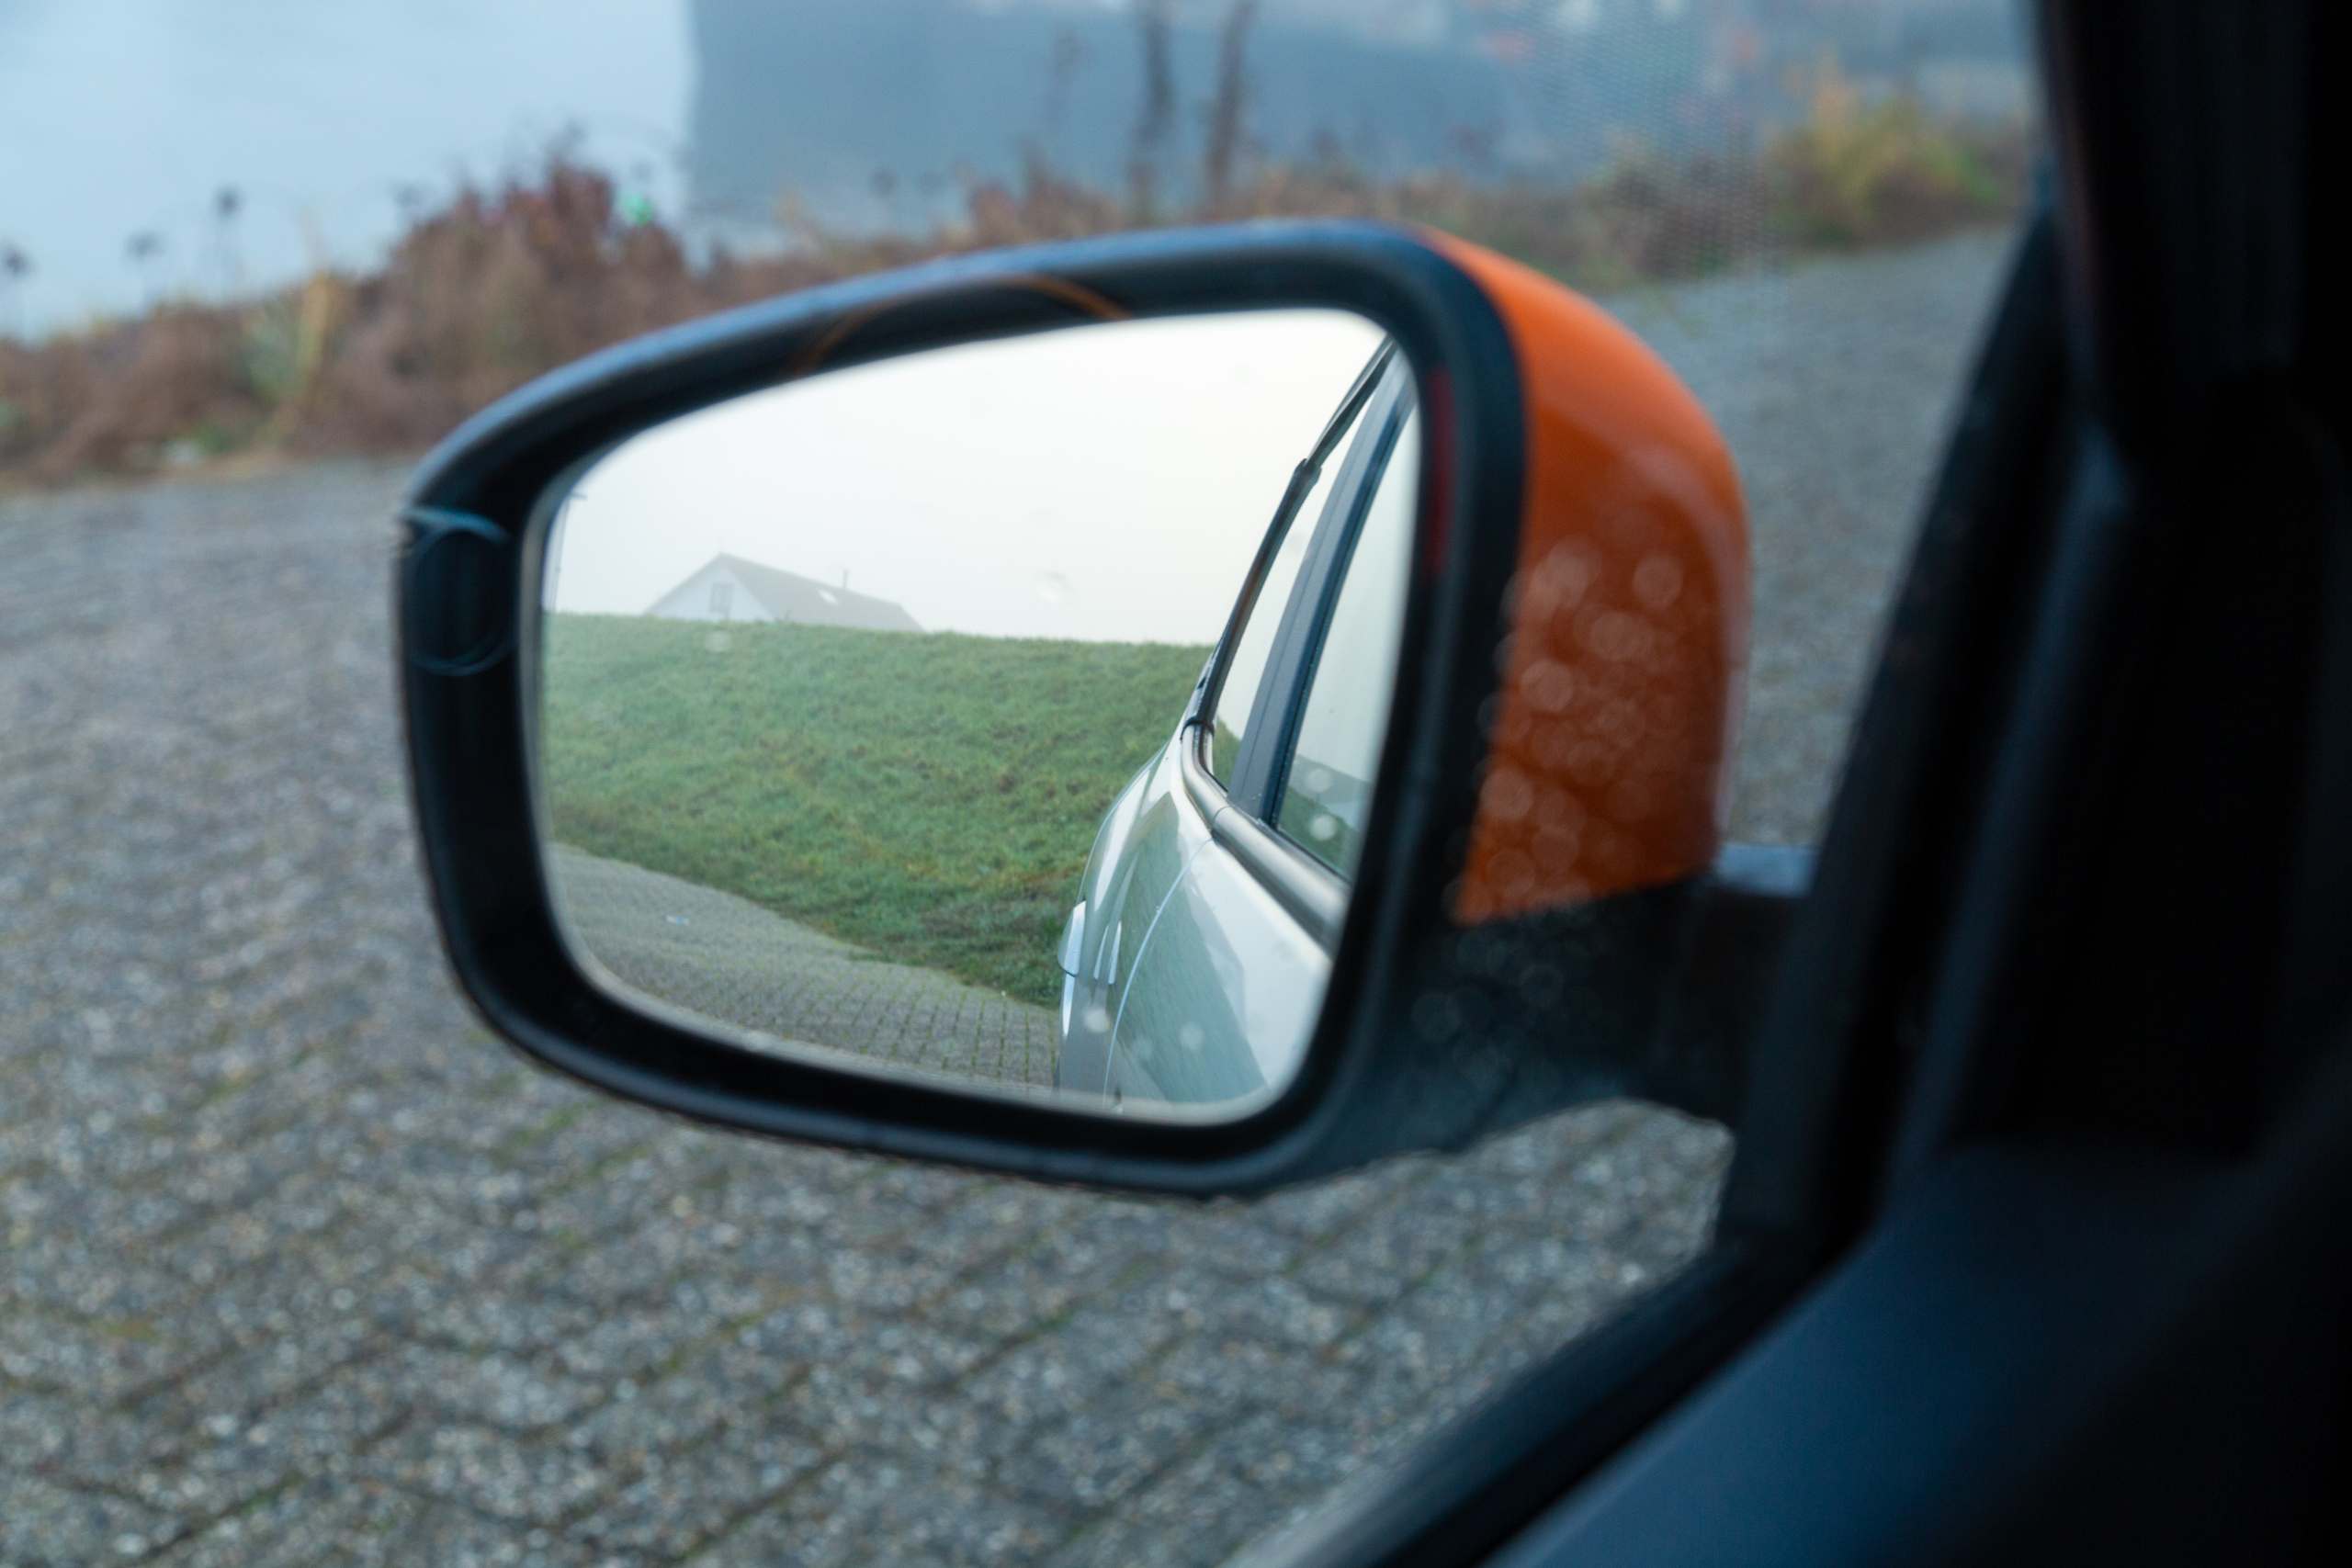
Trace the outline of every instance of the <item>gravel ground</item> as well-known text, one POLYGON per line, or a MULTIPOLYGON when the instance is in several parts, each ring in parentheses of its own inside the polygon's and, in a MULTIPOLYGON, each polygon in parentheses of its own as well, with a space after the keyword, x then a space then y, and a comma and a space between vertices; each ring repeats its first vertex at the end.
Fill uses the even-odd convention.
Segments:
MULTIPOLYGON (((1449 1160, 1410 1159, 1244 1207, 1126 1202, 696 1132, 531 1069, 481 1030, 453 993, 423 903, 402 788, 383 606, 396 469, 335 465, 248 480, 0 502, 0 1563, 1212 1562, 1611 1311, 1701 1247, 1730 1145, 1720 1130, 1635 1106, 1592 1106, 1449 1160)), ((1817 819, 1885 591, 1999 247, 1971 242, 1626 304, 1724 420, 1757 508, 1759 649, 1739 808, 1743 837, 1801 840, 1817 819)))

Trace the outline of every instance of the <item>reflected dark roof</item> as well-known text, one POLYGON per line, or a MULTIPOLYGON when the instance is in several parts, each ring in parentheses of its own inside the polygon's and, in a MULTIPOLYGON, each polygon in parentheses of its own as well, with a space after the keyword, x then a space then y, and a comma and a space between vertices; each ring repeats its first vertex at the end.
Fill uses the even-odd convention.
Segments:
MULTIPOLYGON (((846 626, 882 630, 922 631, 920 625, 898 604, 858 593, 721 552, 684 581, 687 583, 716 567, 724 567, 751 594, 768 614, 780 620, 809 625, 846 626)), ((655 604, 657 610, 679 591, 674 588, 655 604)))

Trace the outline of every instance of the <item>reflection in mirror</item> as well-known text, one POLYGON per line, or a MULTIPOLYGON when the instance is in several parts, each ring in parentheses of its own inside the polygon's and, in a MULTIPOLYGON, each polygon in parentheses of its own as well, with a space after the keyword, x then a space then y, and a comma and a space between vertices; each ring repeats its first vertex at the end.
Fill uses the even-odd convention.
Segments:
POLYGON ((1101 324, 920 354, 799 380, 657 426, 595 460, 560 500, 541 590, 539 774, 548 874, 563 925, 599 981, 752 1048, 1127 1113, 1240 1114, 1288 1085, 1317 1021, 1386 728, 1416 511, 1420 438, 1411 372, 1372 323, 1342 311, 1286 310, 1101 324))

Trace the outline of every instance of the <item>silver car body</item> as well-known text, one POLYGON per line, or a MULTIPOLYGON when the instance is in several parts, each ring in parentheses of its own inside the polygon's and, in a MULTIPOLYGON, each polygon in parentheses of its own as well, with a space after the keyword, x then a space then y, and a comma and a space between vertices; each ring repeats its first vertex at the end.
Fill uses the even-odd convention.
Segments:
POLYGON ((1391 478, 1408 490, 1418 467, 1412 375, 1402 358, 1385 344, 1334 417, 1278 512, 1232 622, 1175 733, 1105 812, 1057 953, 1064 978, 1057 1086, 1125 1108, 1129 1100, 1199 1105, 1242 1101, 1281 1089, 1294 1077, 1319 1013, 1371 792, 1372 761, 1338 768, 1306 764, 1298 745, 1318 670, 1357 716, 1351 755, 1375 758, 1394 672, 1394 625, 1400 615, 1412 497, 1395 502, 1379 526, 1377 603, 1348 618, 1337 607, 1358 558, 1372 497, 1391 478), (1250 669, 1250 716, 1238 711, 1237 663, 1250 669), (1357 656, 1346 671, 1329 664, 1337 649, 1357 656))

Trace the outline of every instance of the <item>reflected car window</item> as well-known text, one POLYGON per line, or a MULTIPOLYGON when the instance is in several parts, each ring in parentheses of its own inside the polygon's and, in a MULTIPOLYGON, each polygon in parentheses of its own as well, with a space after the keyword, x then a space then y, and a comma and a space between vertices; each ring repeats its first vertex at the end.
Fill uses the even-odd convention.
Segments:
POLYGON ((1306 559, 1319 519, 1342 466, 1337 455, 1344 452, 1361 413, 1360 409, 1339 436, 1315 484, 1284 524, 1286 533, 1251 605, 1218 688, 1212 727, 1210 772, 1219 784, 1229 787, 1250 716, 1287 605, 1306 559))
POLYGON ((1279 825, 1284 834, 1342 875, 1351 876, 1358 862, 1388 713, 1404 608, 1419 473, 1419 417, 1417 410, 1406 417, 1362 523, 1309 686, 1282 797, 1279 825))

